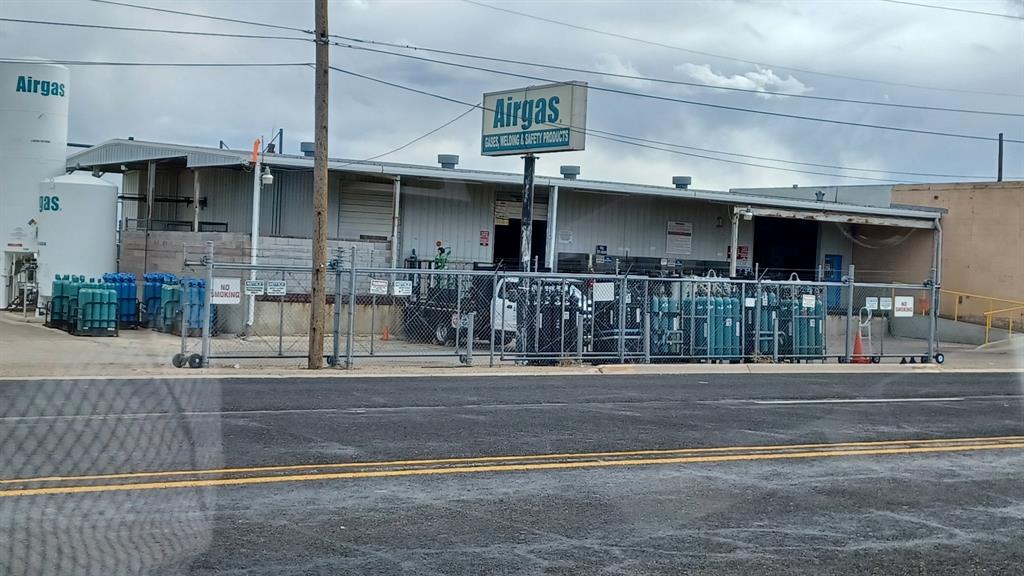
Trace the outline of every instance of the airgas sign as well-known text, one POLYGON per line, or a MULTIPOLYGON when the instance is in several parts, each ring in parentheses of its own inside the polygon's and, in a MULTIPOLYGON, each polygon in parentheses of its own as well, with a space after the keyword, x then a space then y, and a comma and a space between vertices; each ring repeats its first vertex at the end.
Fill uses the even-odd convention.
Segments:
POLYGON ((483 94, 483 116, 481 154, 490 156, 509 155, 526 153, 583 150, 585 145, 587 86, 583 81, 536 86, 506 91, 483 94))

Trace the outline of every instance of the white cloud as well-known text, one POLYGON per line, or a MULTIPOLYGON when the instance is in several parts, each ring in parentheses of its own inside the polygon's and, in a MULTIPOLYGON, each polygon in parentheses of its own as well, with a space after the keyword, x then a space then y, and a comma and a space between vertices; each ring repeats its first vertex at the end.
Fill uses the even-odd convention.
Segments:
MULTIPOLYGON (((596 55, 595 67, 602 72, 627 76, 643 76, 631 62, 625 62, 616 55, 608 53, 601 53, 596 55)), ((628 78, 623 78, 612 76, 608 76, 603 79, 603 83, 615 85, 631 89, 644 89, 650 87, 650 82, 643 80, 628 78)))
MULTIPOLYGON (((742 75, 723 76, 713 71, 709 65, 697 65, 687 63, 674 67, 678 71, 699 82, 715 86, 761 91, 782 92, 790 94, 802 94, 812 90, 798 79, 790 75, 784 78, 778 75, 772 70, 759 67, 757 71, 749 72, 742 75)), ((764 98, 783 98, 785 97, 764 93, 757 96, 764 98)))

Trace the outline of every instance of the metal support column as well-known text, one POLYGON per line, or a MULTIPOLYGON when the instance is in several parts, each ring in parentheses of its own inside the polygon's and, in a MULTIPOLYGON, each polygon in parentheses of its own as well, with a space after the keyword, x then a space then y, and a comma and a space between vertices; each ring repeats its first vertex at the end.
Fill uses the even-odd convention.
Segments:
POLYGON ((487 323, 490 327, 489 344, 489 367, 494 367, 495 337, 499 335, 502 339, 502 344, 504 344, 504 335, 503 331, 499 333, 496 325, 497 315, 496 309, 498 298, 498 281, 497 270, 492 280, 491 307, 491 313, 487 323))
POLYGON ((737 273, 738 255, 738 240, 739 214, 734 211, 731 220, 731 244, 729 276, 731 278, 735 278, 737 273))
MULTIPOLYGON (((521 221, 521 236, 519 260, 519 271, 530 271, 532 239, 532 227, 534 196, 534 181, 536 157, 531 154, 524 156, 524 176, 521 221)), ((527 352, 529 332, 528 327, 529 309, 528 311, 529 293, 528 279, 524 277, 519 295, 517 310, 517 351, 521 354, 527 352)))

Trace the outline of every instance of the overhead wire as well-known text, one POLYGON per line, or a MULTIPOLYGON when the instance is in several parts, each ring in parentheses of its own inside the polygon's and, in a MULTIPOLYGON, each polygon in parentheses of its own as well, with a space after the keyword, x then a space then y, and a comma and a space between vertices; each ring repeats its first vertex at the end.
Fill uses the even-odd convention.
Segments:
POLYGON ((402 150, 436 133, 453 124, 475 110, 482 107, 480 104, 472 104, 469 108, 448 121, 419 136, 414 138, 403 144, 386 152, 360 160, 349 162, 338 166, 338 168, 375 160, 402 150))
POLYGON ((153 33, 194 36, 219 37, 243 39, 274 40, 285 40, 309 42, 314 42, 313 38, 263 35, 204 31, 182 30, 155 28, 127 27, 110 25, 49 21, 40 20, 0 17, 0 22, 6 22, 78 28, 97 29, 117 31, 153 33))
MULTIPOLYGON (((984 175, 958 174, 949 174, 930 172, 918 172, 902 170, 886 170, 874 168, 858 168, 833 164, 823 164, 775 158, 682 145, 678 143, 604 131, 591 128, 592 133, 625 138, 655 145, 720 155, 813 167, 884 174, 897 174, 946 178, 974 178, 981 179, 989 177, 984 175)), ((221 68, 311 67, 314 63, 158 63, 158 61, 127 61, 93 60, 49 59, 47 63, 68 66, 152 67, 221 68)), ((453 120, 442 125, 436 129, 385 154, 359 161, 364 162, 394 153, 407 148, 417 141, 433 133, 454 123, 473 110, 471 108, 453 120)), ((17 64, 38 63, 39 59, 25 58, 0 58, 0 63, 13 63, 17 64)))
MULTIPOLYGON (((756 167, 783 171, 851 179, 865 180, 891 183, 903 181, 898 179, 885 179, 811 171, 757 164, 690 153, 668 148, 659 147, 623 139, 631 137, 621 135, 607 136, 613 132, 599 131, 569 127, 569 130, 602 139, 639 147, 658 150, 680 155, 700 158, 732 164, 752 166, 756 167)), ((482 110, 494 112, 494 110, 455 98, 370 76, 335 66, 329 66, 330 70, 403 90, 466 106, 479 106, 482 110)))
MULTIPOLYGON (((296 40, 313 41, 309 38, 304 38, 242 34, 220 33, 213 32, 121 27, 100 25, 5 18, 0 18, 0 21, 21 22, 25 23, 132 31, 239 38, 296 40)), ((861 124, 836 120, 792 115, 687 101, 665 97, 657 98, 686 103, 773 115, 799 118, 877 128, 937 135, 987 140, 997 140, 992 138, 917 130, 897 127, 861 124)), ((333 43, 342 47, 412 58, 437 63, 469 68, 494 73, 546 81, 554 81, 549 79, 518 74, 505 71, 474 67, 468 65, 418 57, 380 50, 375 50, 360 46, 344 45, 340 43, 333 43)), ((303 66, 309 63, 153 63, 153 65, 176 66, 303 66)), ((765 159, 771 161, 808 165, 816 164, 753 156, 684 146, 670 143, 660 144, 688 149, 703 150, 720 154, 765 159)), ((859 171, 872 171, 882 173, 920 175, 956 178, 963 177, 974 178, 974 176, 946 175, 912 172, 890 171, 878 171, 871 169, 860 169, 835 166, 836 169, 859 171)), ((603 136, 597 130, 593 137, 609 139, 614 137, 631 139, 640 142, 659 142, 625 135, 603 136)), ((591 87, 597 89, 644 97, 651 97, 644 94, 601 87, 591 87)), ((143 66, 147 63, 110 62, 106 65, 143 66)), ((184 15, 222 19, 213 16, 177 11, 172 11, 184 15)), ((846 178, 869 179, 864 177, 822 173, 817 174, 846 178)), ((233 19, 226 19, 244 24, 262 25, 263 23, 233 19)), ((103 2, 106 3, 151 9, 151 7, 145 7, 118 2, 103 2)), ((806 172, 770 166, 755 165, 764 168, 802 172, 806 172)), ((78 65, 103 65, 100 63, 87 63, 81 60, 78 65)), ((729 161, 725 159, 708 157, 713 160, 729 161)), ((636 142, 622 142, 627 144, 640 145, 636 142)), ((388 82, 366 77, 375 81, 387 83, 388 82)), ((1010 139, 1005 142, 1024 142, 1010 139)), ((675 153, 682 153, 676 150, 665 150, 675 153)), ((818 165, 825 167, 834 167, 831 165, 818 165)), ((439 96, 434 94, 423 92, 428 95, 439 96)), ((296 28, 295 31, 305 31, 296 28)))
MULTIPOLYGON (((877 129, 946 137, 987 141, 997 141, 997 138, 965 134, 898 127, 792 114, 703 102, 653 94, 642 93, 591 84, 590 89, 631 96, 705 107, 771 116, 877 129)), ((177 30, 145 28, 132 28, 106 25, 0 18, 1 21, 60 26, 70 26, 101 29, 191 35, 256 39, 282 39, 314 42, 313 38, 306 38, 177 30)), ((377 49, 338 42, 331 42, 336 46, 356 50, 372 52, 435 63, 443 65, 547 82, 556 82, 553 79, 501 70, 377 49)), ((1024 143, 1024 140, 1004 139, 1007 143, 1024 143)))
POLYGON ((1011 14, 990 12, 949 6, 944 6, 921 3, 913 2, 902 0, 881 0, 879 1, 890 3, 925 8, 949 11, 978 15, 1018 20, 1024 20, 1024 16, 1019 16, 1011 14))
MULTIPOLYGON (((857 104, 979 114, 1018 116, 1024 115, 1018 114, 929 106, 913 105, 781 92, 766 90, 755 90, 657 78, 644 77, 589 70, 577 68, 496 58, 436 49, 425 48, 357 38, 333 34, 328 37, 363 43, 369 43, 409 49, 538 67, 604 75, 604 76, 699 87, 731 91, 779 95, 800 98, 853 103, 857 104)), ((89 0, 97 3, 120 6, 179 15, 301 32, 313 35, 314 31, 297 27, 284 26, 265 22, 223 17, 193 12, 167 9, 110 0, 89 0)), ((468 0, 464 0, 471 4, 508 12, 527 17, 531 15, 468 0)), ((743 62, 802 72, 811 72, 805 70, 741 60, 743 62)), ((573 25, 569 26, 593 32, 606 33, 606 32, 573 25)), ((723 58, 729 57, 699 51, 695 53, 723 58)), ((626 39, 649 42, 641 39, 609 33, 626 39)), ((1020 94, 986 93, 1004 96, 1024 96, 1020 94)), ((556 24, 569 24, 549 19, 540 18, 545 21, 556 24)), ((687 50, 679 47, 654 43, 659 46, 687 50)), ((922 87, 918 85, 894 83, 914 87, 922 87)), ((843 78, 857 79, 853 77, 838 75, 843 78)), ((825 75, 838 76, 834 74, 821 73, 825 75)), ((958 92, 964 90, 951 89, 958 92)))
MULTIPOLYGON (((756 109, 684 99, 661 95, 638 92, 596 85, 588 84, 588 89, 593 90, 630 96, 724 110, 842 125, 943 137, 996 142, 998 138, 978 135, 919 129, 849 121, 756 109)), ((555 83, 560 81, 555 79, 442 60, 337 42, 331 42, 332 45, 350 49, 389 55, 443 65, 544 82, 555 83)), ((1004 139, 1004 142, 1024 144, 1024 140, 1004 139)))
POLYGON ((1018 113, 947 107, 933 106, 844 98, 759 89, 733 87, 663 78, 618 73, 575 67, 480 55, 448 50, 353 37, 330 33, 329 37, 357 43, 383 46, 414 51, 418 51, 524 66, 582 73, 622 79, 668 84, 753 94, 763 96, 767 95, 784 97, 885 107, 999 116, 1024 117, 1024 113, 1018 113))
MULTIPOLYGON (((45 63, 73 66, 99 66, 122 67, 187 67, 210 68, 225 68, 236 67, 240 68, 251 67, 307 67, 313 64, 312 62, 151 62, 105 61, 91 61, 56 59, 46 59, 45 63)), ((14 58, 6 58, 0 57, 0 63, 21 63, 25 64, 40 63, 40 59, 14 58)))
POLYGON ((126 7, 157 12, 194 17, 212 20, 235 23, 277 29, 310 34, 316 33, 312 30, 263 22, 233 18, 176 10, 109 0, 88 0, 95 3, 126 7))
POLYGON ((693 49, 585 26, 501 7, 474 0, 461 0, 465 3, 552 24, 588 32, 678 51, 769 68, 779 69, 854 81, 938 91, 1012 97, 1022 97, 1024 94, 1020 94, 975 90, 933 86, 860 77, 790 66, 786 66, 693 49))

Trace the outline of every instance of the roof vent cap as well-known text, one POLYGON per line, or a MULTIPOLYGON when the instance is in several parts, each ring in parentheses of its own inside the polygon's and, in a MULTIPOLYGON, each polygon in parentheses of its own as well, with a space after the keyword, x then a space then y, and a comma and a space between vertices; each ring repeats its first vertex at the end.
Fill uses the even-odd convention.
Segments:
POLYGON ((574 180, 579 176, 580 172, 580 166, 576 165, 561 165, 560 168, 560 173, 565 179, 574 180))
POLYGON ((437 157, 437 161, 442 168, 449 169, 454 169, 459 162, 459 156, 452 154, 439 154, 437 157))

